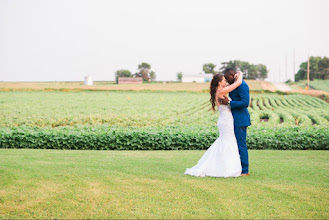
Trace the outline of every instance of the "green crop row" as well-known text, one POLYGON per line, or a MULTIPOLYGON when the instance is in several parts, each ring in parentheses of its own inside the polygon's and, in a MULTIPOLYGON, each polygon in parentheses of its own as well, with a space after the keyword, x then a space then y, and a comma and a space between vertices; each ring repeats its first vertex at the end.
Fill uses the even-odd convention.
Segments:
MULTIPOLYGON (((196 149, 203 150, 208 148, 218 137, 218 130, 200 127, 165 127, 160 129, 152 128, 125 128, 102 126, 83 127, 42 128, 32 127, 26 127, 4 128, 0 128, 0 148, 20 148, 49 149, 110 150, 191 150, 196 149)), ((248 129, 247 145, 249 149, 282 149, 307 150, 311 149, 316 150, 329 150, 329 128, 303 128, 299 127, 287 128, 256 128, 248 129)))
POLYGON ((305 127, 329 127, 329 122, 328 117, 329 107, 328 103, 325 102, 320 99, 308 96, 300 95, 288 95, 280 96, 276 95, 260 94, 256 94, 251 97, 251 105, 249 109, 251 116, 252 123, 254 126, 271 127, 292 127, 296 126, 305 127), (267 119, 266 122, 262 122, 263 118, 267 119))
MULTIPOLYGON (((0 127, 17 127, 22 126, 52 128, 66 126, 99 126, 104 125, 122 127, 155 127, 178 126, 198 126, 211 127, 215 126, 218 118, 218 112, 211 112, 211 106, 209 100, 209 94, 203 93, 167 92, 156 93, 148 92, 133 92, 129 91, 115 92, 38 92, 0 92, 0 127)), ((251 94, 251 101, 249 109, 253 126, 264 127, 292 127, 296 126, 305 127, 329 127, 329 104, 318 98, 302 95, 282 95, 265 93, 263 94, 251 94)))

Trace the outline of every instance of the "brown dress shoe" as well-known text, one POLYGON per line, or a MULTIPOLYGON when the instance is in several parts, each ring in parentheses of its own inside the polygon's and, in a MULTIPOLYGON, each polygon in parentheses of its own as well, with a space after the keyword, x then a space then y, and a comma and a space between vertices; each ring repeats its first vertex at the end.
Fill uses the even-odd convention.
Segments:
POLYGON ((241 176, 249 176, 249 173, 244 173, 246 174, 241 174, 241 176))

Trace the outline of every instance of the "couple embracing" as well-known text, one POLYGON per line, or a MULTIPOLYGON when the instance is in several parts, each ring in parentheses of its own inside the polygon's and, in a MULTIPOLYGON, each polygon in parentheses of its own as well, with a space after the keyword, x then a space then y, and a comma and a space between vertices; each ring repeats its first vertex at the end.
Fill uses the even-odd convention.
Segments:
POLYGON ((187 168, 184 174, 202 177, 208 176, 217 177, 232 177, 245 176, 249 175, 249 170, 248 151, 246 143, 247 127, 251 125, 250 120, 250 116, 247 108, 249 104, 249 88, 246 82, 242 80, 243 75, 240 71, 236 72, 233 68, 229 68, 224 71, 224 74, 218 74, 214 75, 210 86, 210 91, 212 108, 215 112, 215 107, 217 107, 219 114, 217 125, 219 130, 219 137, 208 149, 193 168, 187 168), (229 92, 229 98, 227 95, 229 92))

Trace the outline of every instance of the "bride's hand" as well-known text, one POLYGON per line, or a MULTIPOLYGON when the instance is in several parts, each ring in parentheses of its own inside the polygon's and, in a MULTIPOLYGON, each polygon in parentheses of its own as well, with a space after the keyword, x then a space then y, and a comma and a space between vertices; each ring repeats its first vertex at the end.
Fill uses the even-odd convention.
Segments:
POLYGON ((235 82, 240 81, 238 82, 242 82, 243 73, 240 71, 238 71, 235 76, 235 82))
POLYGON ((234 79, 236 82, 238 78, 241 74, 241 72, 239 71, 235 74, 234 79))
POLYGON ((228 101, 229 101, 228 97, 224 96, 223 98, 218 98, 218 102, 221 104, 226 105, 228 105, 228 101))

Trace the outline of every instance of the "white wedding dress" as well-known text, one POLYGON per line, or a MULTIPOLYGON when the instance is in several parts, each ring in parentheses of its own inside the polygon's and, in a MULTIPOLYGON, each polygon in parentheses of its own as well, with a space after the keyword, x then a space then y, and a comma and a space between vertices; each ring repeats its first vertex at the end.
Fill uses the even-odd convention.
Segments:
POLYGON ((232 113, 230 107, 227 105, 220 105, 218 109, 219 113, 219 118, 217 124, 219 131, 219 136, 216 140, 208 149, 200 159, 196 165, 191 168, 187 168, 184 174, 201 177, 209 176, 214 177, 237 177, 241 175, 242 168, 236 139, 234 131, 234 123, 232 113))

